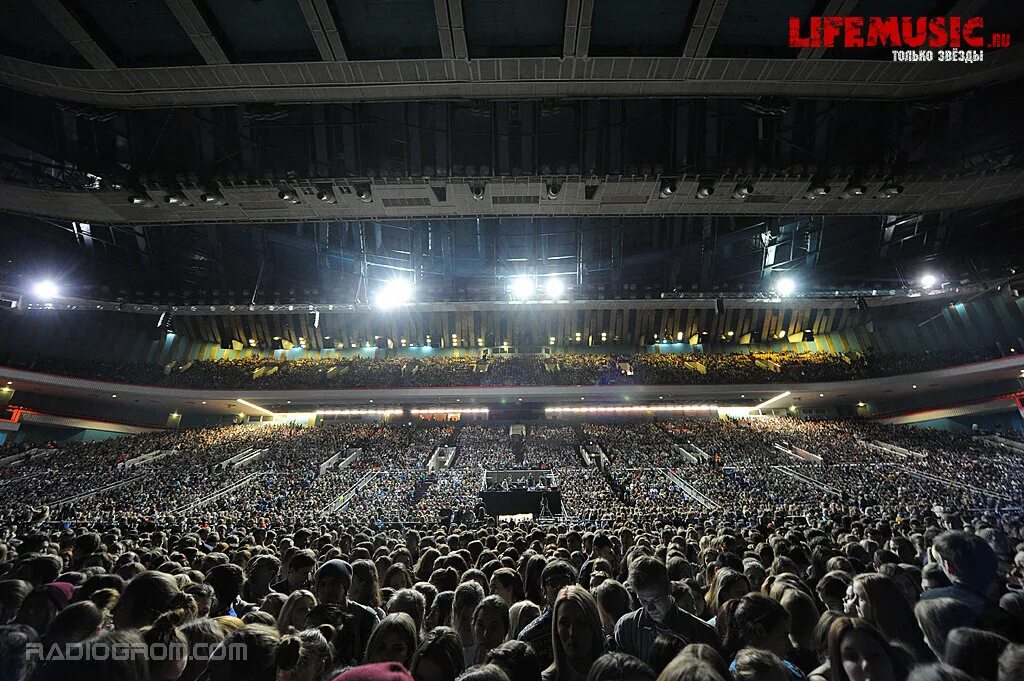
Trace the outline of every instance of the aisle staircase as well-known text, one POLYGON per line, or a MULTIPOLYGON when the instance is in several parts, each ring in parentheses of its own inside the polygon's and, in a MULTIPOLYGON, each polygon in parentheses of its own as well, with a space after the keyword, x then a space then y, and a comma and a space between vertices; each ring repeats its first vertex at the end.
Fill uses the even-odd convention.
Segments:
POLYGON ((678 487, 686 493, 686 495, 701 505, 710 510, 718 510, 720 505, 699 491, 682 477, 676 469, 662 469, 663 474, 678 487))

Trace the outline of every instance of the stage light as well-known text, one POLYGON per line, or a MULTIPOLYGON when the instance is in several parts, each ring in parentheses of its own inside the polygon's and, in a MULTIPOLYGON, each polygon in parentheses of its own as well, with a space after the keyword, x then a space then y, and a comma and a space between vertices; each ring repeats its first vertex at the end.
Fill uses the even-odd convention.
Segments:
POLYGON ((851 183, 846 188, 839 198, 843 199, 847 199, 855 197, 862 196, 866 193, 867 189, 864 185, 851 183))
POLYGON ((701 199, 707 199, 714 195, 715 191, 714 185, 709 183, 701 183, 696 193, 696 198, 701 199))
POLYGON ((200 201, 207 204, 211 204, 219 206, 224 206, 228 203, 221 193, 213 191, 200 194, 200 201))
POLYGON ((547 198, 550 200, 556 200, 559 196, 562 189, 562 183, 558 181, 552 181, 547 184, 546 188, 547 190, 547 198))
POLYGON ((373 197, 371 189, 369 185, 357 185, 355 188, 356 197, 361 201, 365 203, 369 203, 373 201, 373 197))
POLYGON ((738 184, 735 189, 732 198, 738 200, 745 200, 749 195, 753 193, 754 189, 753 185, 749 184, 738 184))
POLYGON ((485 185, 481 183, 471 184, 470 188, 473 199, 479 201, 483 200, 485 193, 485 185))
POLYGON ((513 299, 518 300, 527 300, 534 294, 536 287, 536 283, 532 277, 524 275, 513 277, 509 285, 509 291, 513 299))
POLYGON ((189 207, 193 205, 184 194, 180 192, 173 192, 165 196, 165 202, 170 205, 178 205, 184 207, 189 207))
POLYGON ((51 280, 47 279, 35 284, 32 290, 33 295, 41 300, 46 301, 52 300, 60 295, 60 290, 56 283, 51 280))
POLYGON ((376 306, 385 309, 407 304, 410 302, 413 296, 413 289, 412 285, 409 281, 402 279, 396 279, 387 283, 377 295, 375 300, 376 306))
POLYGON ((281 189, 278 194, 279 199, 287 202, 293 204, 299 204, 300 200, 297 194, 294 190, 288 189, 281 189))
POLYGON ((665 199, 669 198, 676 190, 676 184, 675 180, 666 178, 661 180, 660 184, 659 195, 660 198, 665 199))
POLYGON ((546 280, 544 287, 545 293, 548 298, 553 301, 562 298, 565 292, 565 285, 560 279, 554 278, 546 280))
POLYGON ((902 193, 904 189, 903 186, 890 182, 888 182, 881 187, 877 196, 880 198, 891 198, 902 193))
POLYGON ((776 292, 782 296, 789 296, 796 292, 797 286, 796 281, 789 277, 782 277, 776 284, 776 292))
POLYGON ((325 190, 319 190, 316 195, 318 200, 325 203, 332 204, 336 203, 336 198, 333 192, 325 190))
POLYGON ((826 196, 830 192, 830 188, 828 185, 820 184, 811 187, 804 197, 809 200, 814 200, 818 198, 826 196))
POLYGON ((938 281, 935 275, 930 273, 926 273, 920 277, 920 284, 923 289, 929 289, 933 287, 938 281))

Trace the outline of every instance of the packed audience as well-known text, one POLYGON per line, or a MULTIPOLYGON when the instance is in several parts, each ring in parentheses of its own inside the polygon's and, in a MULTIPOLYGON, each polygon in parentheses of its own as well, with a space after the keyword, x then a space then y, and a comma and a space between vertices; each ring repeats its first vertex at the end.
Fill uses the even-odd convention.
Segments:
POLYGON ((642 384, 735 384, 819 382, 850 380, 906 374, 997 358, 999 352, 993 347, 910 353, 848 353, 765 351, 742 353, 629 353, 620 355, 569 353, 549 355, 527 354, 476 356, 428 356, 400 355, 314 356, 292 359, 264 356, 249 356, 233 359, 182 361, 162 366, 142 363, 77 360, 60 357, 0 357, 0 366, 110 381, 191 389, 337 389, 367 387, 502 386, 642 384))
POLYGON ((1024 525, 1020 510, 1024 462, 971 436, 857 422, 818 422, 763 417, 743 420, 529 426, 525 439, 513 445, 507 429, 478 426, 329 423, 323 426, 259 425, 153 433, 89 443, 4 446, 0 454, 19 457, 0 469, 0 664, 5 678, 24 680, 469 681, 887 681, 1005 681, 1024 678, 1024 525), (563 516, 512 522, 488 517, 479 500, 483 471, 512 451, 568 447, 575 457, 550 461, 562 488, 563 516), (460 449, 454 467, 428 471, 426 451, 451 442, 460 449), (588 442, 604 451, 607 461, 588 467, 575 452, 588 442))

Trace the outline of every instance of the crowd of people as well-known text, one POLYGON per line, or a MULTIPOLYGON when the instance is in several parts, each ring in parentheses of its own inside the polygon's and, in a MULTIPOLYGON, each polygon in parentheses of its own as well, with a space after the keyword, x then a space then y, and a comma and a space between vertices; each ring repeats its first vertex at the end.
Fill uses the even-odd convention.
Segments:
POLYGON ((129 383, 191 389, 335 389, 377 387, 588 385, 627 384, 740 384, 824 382, 900 375, 997 358, 1000 353, 994 347, 908 353, 753 351, 746 353, 663 353, 591 354, 579 353, 490 355, 486 357, 378 354, 346 356, 332 354, 291 359, 276 356, 254 355, 231 359, 181 361, 162 366, 142 363, 75 360, 64 357, 0 357, 0 365, 42 372, 129 383))
POLYGON ((733 421, 685 420, 567 425, 529 424, 524 439, 514 442, 507 426, 330 422, 321 426, 255 425, 159 432, 89 442, 0 445, 0 501, 0 664, 8 679, 50 679, 373 681, 802 681, 999 681, 1024 677, 1024 526, 1020 510, 1024 462, 1007 450, 967 435, 861 422, 762 417, 733 421), (562 490, 562 514, 549 520, 500 520, 487 515, 479 497, 486 470, 518 471, 531 459, 549 465, 562 490), (427 465, 440 446, 457 447, 452 467, 427 465), (101 654, 114 646, 131 651, 127 658, 101 654), (604 455, 586 462, 579 448, 604 455), (172 657, 153 654, 177 642, 172 657))

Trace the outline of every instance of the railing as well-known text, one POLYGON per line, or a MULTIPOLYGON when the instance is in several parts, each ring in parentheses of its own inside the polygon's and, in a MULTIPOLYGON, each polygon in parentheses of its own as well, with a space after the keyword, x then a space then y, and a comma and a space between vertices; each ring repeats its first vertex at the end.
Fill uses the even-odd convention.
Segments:
POLYGON ((664 475, 678 487, 684 491, 688 496, 701 505, 710 510, 717 510, 721 506, 700 492, 688 482, 683 479, 674 469, 661 469, 664 475))
POLYGON ((1013 498, 1009 495, 987 489, 981 488, 940 476, 924 472, 903 466, 897 466, 898 469, 902 470, 913 477, 917 477, 925 479, 952 487, 968 490, 1004 500, 1011 501, 1013 498))
POLYGON ((811 486, 824 491, 829 494, 840 496, 839 491, 821 482, 803 474, 786 467, 780 466, 772 466, 782 473, 811 486))
POLYGON ((138 480, 141 480, 143 476, 133 476, 92 490, 68 497, 50 502, 50 506, 56 506, 83 500, 127 485, 138 480))
POLYGON ((175 509, 174 513, 180 513, 192 510, 206 505, 234 491, 250 484, 257 478, 266 474, 266 471, 259 471, 250 474, 239 480, 216 491, 209 495, 191 503, 175 509))
POLYGON ((338 511, 348 504, 352 497, 372 480, 381 474, 376 471, 369 471, 345 492, 321 510, 320 515, 325 516, 338 511))

